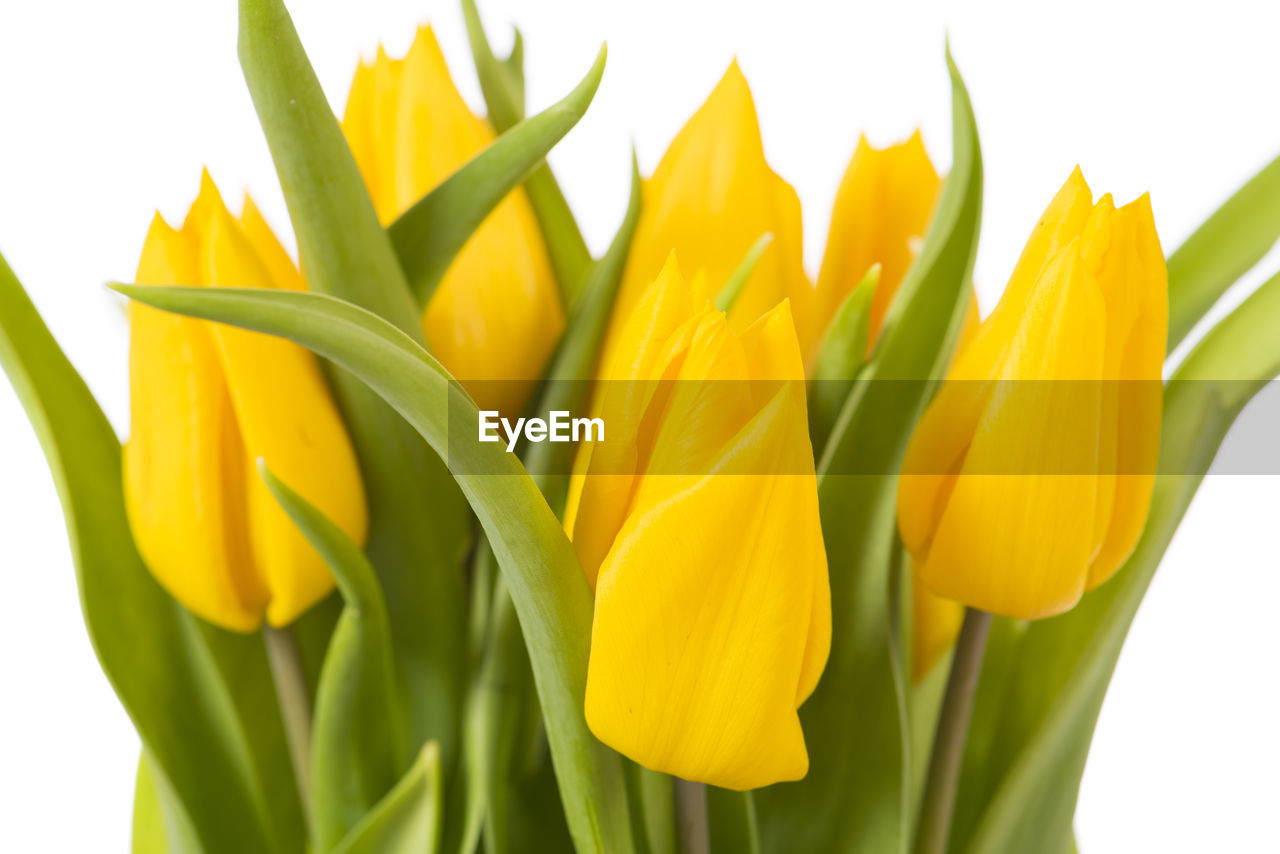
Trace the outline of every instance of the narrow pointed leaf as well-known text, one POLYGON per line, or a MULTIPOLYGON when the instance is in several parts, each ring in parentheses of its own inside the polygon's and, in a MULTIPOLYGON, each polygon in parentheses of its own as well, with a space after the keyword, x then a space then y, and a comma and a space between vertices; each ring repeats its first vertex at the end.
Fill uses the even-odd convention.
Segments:
POLYGON ((398 783, 335 850, 335 854, 436 854, 440 849, 443 792, 438 745, 429 741, 419 753, 417 759, 398 783))
POLYGON ((762 235, 749 247, 742 260, 718 293, 715 300, 715 306, 719 311, 728 312, 733 306, 763 253, 773 241, 773 233, 767 233, 762 235))
MULTIPOLYGON (((472 537, 466 505, 442 463, 410 426, 361 382, 341 369, 332 371, 333 387, 358 453, 371 513, 366 549, 386 596, 399 672, 407 690, 412 740, 416 747, 430 738, 439 741, 444 768, 450 769, 456 756, 465 679, 466 621, 462 563, 472 537)), ((239 54, 242 68, 273 157, 297 237, 301 264, 311 290, 341 297, 387 320, 421 346, 424 342, 419 312, 388 236, 379 222, 351 152, 280 0, 239 0, 239 54)))
POLYGON ((1169 313, 1168 351, 1172 351, 1234 282, 1257 263, 1280 238, 1280 157, 1257 173, 1202 224, 1168 257, 1169 313))
MULTIPOLYGON (((572 305, 580 294, 592 260, 581 232, 550 166, 544 163, 527 178, 525 188, 535 212, 562 295, 567 305, 572 305)), ((504 61, 496 58, 489 44, 473 0, 462 0, 462 9, 474 61, 491 122, 499 133, 506 132, 524 118, 523 41, 518 30, 511 57, 504 61)))
POLYGON ((895 542, 895 478, 887 474, 849 475, 840 472, 883 472, 900 462, 911 430, 927 402, 929 380, 942 376, 960 329, 980 223, 982 164, 971 104, 958 71, 948 55, 953 101, 953 164, 920 252, 891 304, 874 357, 845 400, 818 467, 820 508, 831 577, 833 639, 828 665, 815 692, 799 710, 807 744, 811 746, 809 775, 802 781, 777 785, 755 793, 765 850, 837 851, 876 854, 905 851, 910 820, 910 735, 902 725, 910 716, 901 706, 902 658, 894 652, 894 627, 889 616, 890 565, 895 542))
POLYGON ((395 784, 408 761, 403 710, 394 675, 390 632, 385 603, 373 569, 359 549, 337 525, 271 473, 260 460, 259 472, 274 497, 332 571, 345 604, 329 644, 318 686, 311 739, 311 801, 312 841, 322 851, 330 851, 395 784))
POLYGON ((519 618, 532 664, 567 819, 578 851, 626 854, 632 850, 620 759, 592 737, 586 726, 583 708, 592 604, 589 589, 575 553, 560 524, 517 458, 498 444, 474 441, 479 414, 473 402, 429 353, 385 321, 342 300, 318 294, 247 289, 116 286, 124 294, 155 307, 287 338, 354 373, 388 401, 450 464, 495 553, 519 618))
POLYGON ((870 327, 870 310, 879 281, 880 269, 878 264, 872 266, 863 279, 839 307, 823 336, 814 364, 809 393, 810 434, 816 454, 820 456, 839 412, 853 387, 854 380, 864 364, 870 327))
POLYGON ((101 666, 155 764, 182 805, 196 837, 205 851, 298 852, 302 847, 300 811, 261 638, 226 633, 194 619, 151 577, 137 552, 127 524, 122 481, 122 455, 118 439, 84 383, 52 337, 8 265, 0 257, 0 362, 25 408, 46 455, 64 510, 86 627, 101 666))

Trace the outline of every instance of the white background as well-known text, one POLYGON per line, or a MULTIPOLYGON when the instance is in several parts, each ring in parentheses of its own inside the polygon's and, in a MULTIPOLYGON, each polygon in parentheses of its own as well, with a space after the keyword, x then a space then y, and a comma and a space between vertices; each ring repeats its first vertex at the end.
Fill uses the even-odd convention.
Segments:
MULTIPOLYGON (((566 92, 588 68, 600 41, 609 41, 609 66, 594 106, 551 158, 594 250, 606 245, 625 203, 628 147, 634 138, 646 174, 736 53, 755 92, 769 159, 803 198, 810 273, 816 272, 835 187, 861 130, 879 145, 901 139, 919 124, 936 163, 949 163, 949 91, 942 53, 947 33, 975 104, 985 159, 984 231, 976 272, 983 309, 990 311, 1032 223, 1077 161, 1097 193, 1111 191, 1122 203, 1149 189, 1167 250, 1280 148, 1278 12, 1272 3, 1128 4, 1114 0, 1049 4, 758 3, 663 0, 628 2, 482 0, 482 11, 499 46, 509 42, 512 20, 525 31, 530 107, 538 110, 566 92)), ((206 163, 230 200, 248 187, 277 227, 286 223, 282 200, 235 57, 235 3, 113 2, 5 3, 0 15, 0 247, 119 430, 127 433, 126 330, 120 305, 102 286, 107 279, 130 280, 149 218, 156 207, 176 223, 195 194, 200 167, 206 163)), ((1213 477, 1203 486, 1137 618, 1101 717, 1076 821, 1083 852, 1279 851, 1280 747, 1274 608, 1280 597, 1275 529, 1280 520, 1280 481, 1275 477, 1213 477)), ((84 630, 58 503, 38 445, 8 384, 0 382, 0 818, 5 850, 127 851, 137 739, 96 664, 84 630)), ((383 40, 393 53, 405 50, 417 23, 432 20, 465 97, 481 103, 454 3, 293 0, 295 22, 333 104, 341 106, 356 58, 383 40)), ((1231 296, 1236 300, 1280 264, 1275 254, 1231 296)))

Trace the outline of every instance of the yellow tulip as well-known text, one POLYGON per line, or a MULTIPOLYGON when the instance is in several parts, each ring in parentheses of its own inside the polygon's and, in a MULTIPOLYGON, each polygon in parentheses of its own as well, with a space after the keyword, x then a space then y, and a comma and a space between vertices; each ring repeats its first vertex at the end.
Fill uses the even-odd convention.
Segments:
MULTIPOLYGON (((423 314, 423 328, 430 350, 484 407, 518 415, 554 350, 566 322, 557 287, 533 210, 522 187, 502 201, 464 246, 444 276, 423 314)), ((420 29, 404 60, 391 60, 380 47, 374 63, 362 63, 356 71, 341 124, 381 220, 387 225, 493 141, 496 135, 487 121, 474 115, 458 93, 431 28, 420 29)))
POLYGON ((1148 512, 1159 440, 1161 372, 1167 333, 1166 271, 1147 196, 1117 210, 1109 195, 1093 205, 1091 191, 1077 168, 1035 227, 999 304, 952 367, 947 382, 922 419, 907 450, 899 491, 898 520, 903 541, 914 557, 918 582, 931 592, 981 610, 1029 620, 1062 613, 1115 572, 1135 546, 1148 512))
MULTIPOLYGON (((132 530, 142 558, 159 582, 192 612, 225 628, 247 632, 259 627, 264 617, 275 627, 288 624, 332 590, 334 582, 328 568, 274 500, 255 469, 258 458, 360 543, 367 529, 364 495, 354 452, 315 358, 302 348, 280 339, 164 313, 133 301, 130 311, 131 435, 124 453, 126 503, 132 530)), ((148 233, 136 276, 140 284, 305 288, 295 267, 250 201, 238 221, 228 212, 206 172, 198 197, 181 229, 173 230, 157 214, 148 233)))
POLYGON ((572 485, 566 524, 596 596, 584 713, 591 729, 602 741, 649 768, 732 789, 747 789, 805 776, 808 758, 797 712, 823 671, 830 644, 830 597, 805 409, 802 360, 786 300, 737 334, 724 315, 685 285, 673 256, 633 306, 610 358, 603 364, 600 411, 611 435, 608 443, 586 446, 572 485))
POLYGON ((874 347, 887 309, 914 257, 914 244, 924 236, 942 183, 929 158, 918 131, 905 142, 880 149, 873 148, 864 137, 860 139, 839 186, 832 213, 826 247, 817 285, 816 311, 826 324, 874 263, 881 265, 880 279, 871 305, 868 352, 874 347))
POLYGON ((642 209, 616 304, 610 342, 674 249, 692 276, 689 283, 697 300, 714 299, 751 247, 766 232, 773 238, 729 311, 731 327, 739 333, 785 298, 790 298, 803 353, 809 352, 815 331, 809 322, 813 289, 803 269, 801 208, 795 190, 774 172, 766 162, 754 102, 745 78, 735 60, 706 100, 675 137, 652 176, 644 182, 642 209))

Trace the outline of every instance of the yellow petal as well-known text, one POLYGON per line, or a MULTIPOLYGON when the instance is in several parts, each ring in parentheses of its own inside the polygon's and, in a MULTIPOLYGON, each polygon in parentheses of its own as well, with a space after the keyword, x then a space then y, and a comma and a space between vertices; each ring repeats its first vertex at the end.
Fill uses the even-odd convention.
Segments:
POLYGON ((829 595, 813 477, 783 471, 770 475, 770 467, 790 458, 788 450, 806 437, 796 432, 796 395, 779 394, 747 425, 725 453, 724 464, 758 474, 672 475, 646 478, 653 500, 639 497, 599 572, 585 710, 590 728, 602 740, 647 767, 733 789, 747 789, 804 776, 808 759, 796 709, 812 690, 826 660, 830 637, 829 595))
MULTIPOLYGON (((252 468, 259 457, 277 475, 307 499, 355 541, 362 544, 366 529, 364 497, 354 452, 314 357, 298 346, 278 338, 220 325, 213 332, 246 454, 242 462, 248 478, 247 507, 255 563, 270 594, 267 617, 273 625, 286 625, 332 590, 334 582, 327 566, 289 519, 252 468)), ((234 219, 221 207, 211 211, 206 232, 192 236, 202 242, 203 279, 211 285, 273 288, 273 278, 234 219)))
MULTIPOLYGON (((678 252, 687 271, 705 271, 708 289, 721 288, 757 239, 768 232, 774 236, 734 304, 730 317, 733 330, 741 331, 784 298, 790 297, 796 310, 809 304, 812 288, 803 270, 801 209, 794 191, 773 171, 765 160, 755 107, 747 83, 736 62, 731 65, 710 96, 676 136, 643 191, 644 202, 615 309, 611 338, 659 271, 671 250, 678 252)), ((715 293, 695 294, 699 299, 713 297, 715 293)))
POLYGON ((912 682, 918 682, 928 675, 938 661, 955 643, 963 621, 964 609, 959 603, 933 595, 921 583, 913 583, 912 658, 912 682))
POLYGON ((1087 588, 1091 589, 1106 580, 1120 567, 1135 547, 1147 517, 1157 463, 1162 405, 1162 367, 1166 347, 1168 316, 1167 279, 1163 252, 1157 236, 1148 197, 1144 196, 1112 214, 1110 243, 1095 272, 1107 306, 1109 327, 1107 361, 1104 371, 1108 391, 1116 400, 1114 457, 1103 458, 1103 471, 1119 473, 1107 479, 1114 494, 1109 503, 1111 512, 1099 530, 1098 548, 1090 564, 1087 588))
POLYGON ((571 488, 569 529, 596 594, 586 700, 586 720, 597 737, 647 767, 730 788, 745 789, 804 776, 809 762, 796 710, 814 689, 827 660, 831 639, 830 596, 805 408, 804 370, 789 303, 783 301, 737 336, 722 314, 688 292, 671 253, 660 275, 639 299, 602 361, 603 401, 597 406, 621 444, 597 443, 579 458, 571 488))
POLYGON ((694 313, 693 302, 681 276, 675 253, 670 254, 659 276, 653 282, 602 359, 601 380, 596 393, 593 415, 600 415, 610 427, 604 443, 584 444, 579 451, 581 475, 571 480, 565 522, 588 579, 594 588, 598 567, 623 522, 632 494, 639 461, 638 435, 644 415, 668 365, 661 355, 673 335, 694 313))
POLYGON ((874 264, 881 264, 880 281, 872 302, 868 343, 868 353, 878 336, 887 309, 913 259, 912 243, 924 235, 942 183, 925 150, 918 131, 905 142, 882 149, 873 149, 864 137, 860 140, 838 189, 817 287, 822 328, 874 264))
MULTIPOLYGON (((131 435, 124 452, 125 497, 132 531, 143 559, 157 580, 192 612, 232 630, 249 631, 259 627, 268 593, 254 572, 243 499, 244 454, 216 348, 206 323, 152 309, 134 301, 129 307, 130 332, 131 435)), ((139 284, 199 284, 194 248, 186 237, 168 227, 157 214, 148 233, 136 277, 139 284)))
POLYGON ((244 235, 263 264, 269 272, 273 285, 278 288, 297 291, 307 291, 306 284, 294 263, 250 197, 246 194, 244 198, 242 213, 239 219, 244 235))
POLYGON ((1097 478, 1087 466, 1096 460, 1101 407, 1098 380, 1102 372, 1105 329, 1103 300, 1096 281, 1084 267, 1078 242, 1073 242, 1050 262, 1031 291, 1025 313, 995 378, 1000 380, 975 427, 971 443, 918 576, 929 592, 985 610, 1025 619, 1048 616, 1070 608, 1083 592, 1087 567, 1093 551, 1097 478))

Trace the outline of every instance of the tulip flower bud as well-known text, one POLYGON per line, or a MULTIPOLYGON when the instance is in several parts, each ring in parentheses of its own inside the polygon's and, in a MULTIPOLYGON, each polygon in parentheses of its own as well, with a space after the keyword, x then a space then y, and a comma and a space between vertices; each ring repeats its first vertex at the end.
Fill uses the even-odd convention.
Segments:
POLYGON ((785 298, 790 298, 802 349, 807 354, 817 333, 808 322, 814 290, 803 269, 801 208, 796 191, 773 171, 766 162, 754 102, 745 78, 735 60, 707 99, 676 136, 643 189, 643 205, 616 304, 610 340, 662 268, 670 252, 677 251, 683 268, 691 272, 690 287, 703 283, 694 295, 697 300, 714 299, 754 243, 766 233, 773 237, 728 313, 732 328, 739 333, 785 298))
POLYGON ((803 367, 788 304, 784 301, 736 334, 723 313, 687 289, 672 256, 654 283, 636 301, 609 359, 603 365, 599 407, 611 441, 586 446, 572 482, 566 524, 596 595, 584 712, 589 726, 602 741, 649 768, 728 788, 748 789, 805 776, 809 764, 797 709, 813 690, 825 665, 830 643, 830 597, 806 415, 803 367))
MULTIPOLYGON (((503 200, 461 249, 431 297, 422 321, 429 350, 466 386, 482 409, 496 409, 511 414, 521 411, 560 338, 565 321, 556 283, 534 212, 522 187, 503 200)), ((391 60, 380 47, 375 62, 357 67, 341 125, 382 222, 387 225, 492 142, 496 136, 487 121, 473 114, 455 87, 432 29, 421 28, 404 60, 391 60)))
MULTIPOLYGON (((335 582, 323 561, 287 517, 256 473, 255 462, 259 458, 358 542, 367 530, 364 495, 355 454, 315 357, 285 340, 161 312, 135 301, 130 303, 131 434, 124 455, 126 505, 133 534, 143 559, 157 580, 192 612, 224 628, 246 632, 259 628, 264 616, 274 627, 288 624, 331 591, 335 582)), ((305 287, 291 261, 250 201, 240 221, 231 216, 206 172, 198 197, 180 231, 172 229, 157 215, 148 233, 137 273, 137 283, 301 289, 305 287)))
MULTIPOLYGON (((927 230, 942 182, 927 153, 918 130, 906 141, 877 150, 861 137, 839 186, 833 210, 814 302, 816 325, 819 336, 838 309, 874 264, 880 264, 879 282, 871 304, 867 348, 868 355, 873 350, 888 310, 927 230)), ((961 343, 975 331, 978 321, 976 300, 971 293, 961 343)))
POLYGON ((979 609, 1026 620, 1062 613, 1117 570, 1135 546, 1146 520, 1158 451, 1161 408, 1161 373, 1167 334, 1166 271, 1147 196, 1117 210, 1108 195, 1095 204, 1078 168, 1055 198, 1033 232, 1001 300, 951 368, 948 379, 918 425, 905 456, 898 500, 899 531, 917 566, 917 581, 932 593, 979 609))

